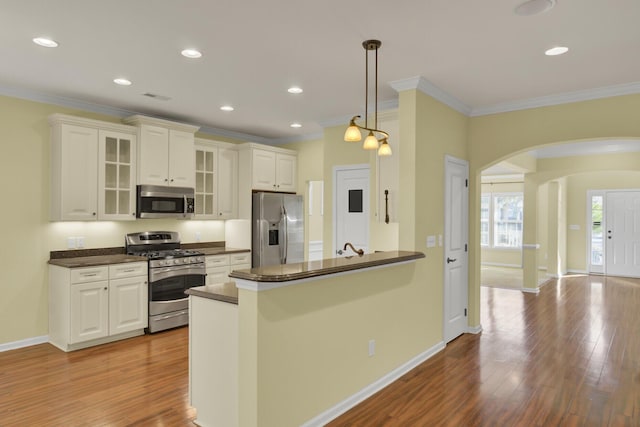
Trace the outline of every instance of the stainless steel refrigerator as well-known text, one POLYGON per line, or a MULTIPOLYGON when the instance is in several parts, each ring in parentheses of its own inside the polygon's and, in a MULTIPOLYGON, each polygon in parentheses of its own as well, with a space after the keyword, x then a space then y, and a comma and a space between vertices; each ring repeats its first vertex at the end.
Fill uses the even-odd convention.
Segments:
POLYGON ((300 262, 304 261, 304 233, 303 196, 290 194, 258 192, 253 194, 252 221, 252 266, 256 267, 300 262))

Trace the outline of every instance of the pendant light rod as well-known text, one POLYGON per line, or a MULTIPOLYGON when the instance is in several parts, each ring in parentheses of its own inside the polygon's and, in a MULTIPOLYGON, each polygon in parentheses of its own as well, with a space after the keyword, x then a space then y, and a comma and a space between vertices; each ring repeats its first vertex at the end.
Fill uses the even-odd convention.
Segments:
POLYGON ((363 41, 362 45, 365 50, 365 126, 358 125, 355 121, 362 117, 358 115, 353 116, 345 133, 344 139, 348 142, 357 142, 362 140, 361 130, 368 131, 368 135, 364 142, 363 147, 366 150, 376 149, 379 156, 390 156, 392 152, 388 142, 389 134, 382 130, 378 129, 378 50, 382 44, 380 40, 371 39, 363 41), (374 111, 374 124, 371 129, 368 125, 368 114, 369 84, 369 51, 375 50, 375 76, 374 98, 375 102, 374 111), (380 139, 374 134, 381 134, 380 139))

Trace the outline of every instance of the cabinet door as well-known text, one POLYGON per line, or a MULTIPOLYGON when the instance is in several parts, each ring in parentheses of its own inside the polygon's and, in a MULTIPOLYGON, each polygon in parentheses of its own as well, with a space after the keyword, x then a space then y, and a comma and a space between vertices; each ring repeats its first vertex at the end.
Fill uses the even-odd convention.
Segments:
POLYGON ((145 328, 148 324, 148 295, 147 280, 146 276, 138 276, 111 280, 109 282, 109 334, 112 335, 145 328))
POLYGON ((217 202, 218 206, 218 219, 230 219, 237 218, 238 202, 238 162, 239 154, 236 150, 226 149, 219 149, 218 154, 218 178, 217 182, 218 192, 217 202))
POLYGON ((156 126, 148 125, 142 125, 140 128, 139 154, 138 175, 138 184, 153 185, 168 185, 168 175, 169 137, 169 133, 168 129, 156 126))
POLYGON ((195 215, 197 219, 216 219, 218 216, 218 172, 217 168, 218 158, 218 148, 204 147, 198 146, 195 151, 195 215))
POLYGON ((135 167, 136 139, 134 135, 100 130, 99 135, 98 174, 98 219, 105 220, 135 220, 135 167))
POLYGON ((71 344, 104 337, 108 336, 108 306, 109 302, 108 293, 108 281, 99 281, 81 284, 72 284, 70 288, 70 338, 69 340, 71 344))
POLYGON ((98 185, 97 181, 98 155, 98 131, 95 129, 72 125, 62 124, 61 133, 62 156, 61 161, 61 220, 97 220, 97 193, 98 185))
POLYGON ((297 187, 296 183, 297 177, 296 171, 297 157, 292 155, 278 153, 276 156, 276 190, 286 192, 295 192, 297 187))
POLYGON ((169 165, 168 169, 169 185, 181 187, 189 187, 193 188, 195 185, 195 176, 194 172, 195 168, 194 148, 194 136, 192 133, 170 129, 169 134, 169 165))
POLYGON ((207 268, 206 285, 218 284, 223 283, 231 281, 228 276, 229 272, 229 266, 220 266, 222 267, 207 268))
POLYGON ((276 173, 275 160, 276 156, 274 152, 264 150, 254 149, 252 155, 253 166, 252 175, 252 188, 258 190, 264 190, 271 191, 275 190, 276 180, 276 173))

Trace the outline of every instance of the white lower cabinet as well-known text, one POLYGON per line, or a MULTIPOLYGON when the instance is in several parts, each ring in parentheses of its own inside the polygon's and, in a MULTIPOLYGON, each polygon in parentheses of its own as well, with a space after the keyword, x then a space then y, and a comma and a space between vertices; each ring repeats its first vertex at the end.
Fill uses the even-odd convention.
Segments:
POLYGON ((228 276, 233 270, 246 269, 251 268, 251 257, 250 252, 244 252, 240 253, 237 253, 206 256, 206 285, 210 285, 232 281, 228 276))
POLYGON ((69 351, 143 334, 148 322, 148 295, 147 262, 137 262, 94 267, 68 268, 50 265, 49 308, 49 340, 52 344, 65 351, 69 351))

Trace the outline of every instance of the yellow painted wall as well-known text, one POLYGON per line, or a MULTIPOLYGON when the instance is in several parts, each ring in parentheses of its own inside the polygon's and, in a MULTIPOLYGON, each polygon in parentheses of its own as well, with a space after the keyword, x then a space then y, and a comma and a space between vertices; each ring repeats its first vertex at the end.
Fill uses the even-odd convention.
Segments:
POLYGON ((345 275, 257 293, 240 289, 239 300, 241 339, 240 391, 240 426, 265 427, 298 426, 349 397, 426 350, 432 345, 424 334, 425 320, 425 307, 428 291, 421 281, 417 279, 419 262, 345 275), (368 357, 368 340, 375 340, 375 356, 368 357))
MULTIPOLYGON (((635 94, 517 111, 470 118, 468 146, 469 151, 471 183, 470 188, 471 213, 470 222, 470 248, 470 285, 471 323, 475 322, 479 323, 479 293, 473 290, 479 289, 480 257, 479 233, 479 196, 481 191, 479 180, 480 171, 486 167, 519 153, 544 145, 585 140, 620 138, 640 138, 640 121, 637 117, 637 111, 640 111, 640 94, 635 94)), ((538 172, 540 165, 538 161, 538 172)))
POLYGON ((180 232, 184 242, 194 242, 196 230, 201 232, 203 241, 224 241, 224 222, 214 221, 141 220, 126 222, 73 222, 49 223, 49 125, 46 118, 52 113, 63 113, 112 122, 121 122, 118 118, 8 97, 0 96, 0 185, 8 204, 0 212, 4 244, 0 246, 2 299, 0 297, 0 344, 48 335, 48 291, 47 264, 50 250, 66 250, 66 237, 84 236, 86 248, 124 246, 125 233, 155 229, 168 229, 180 232))

